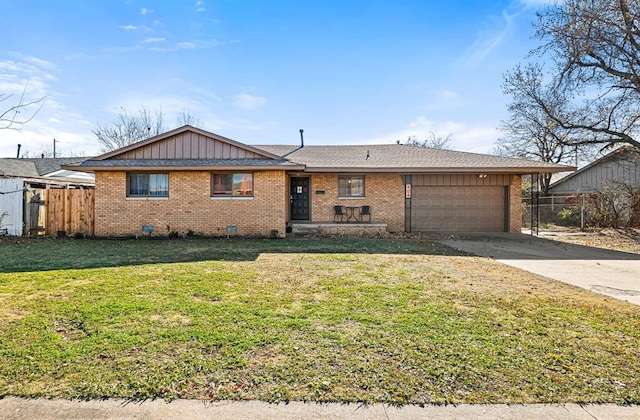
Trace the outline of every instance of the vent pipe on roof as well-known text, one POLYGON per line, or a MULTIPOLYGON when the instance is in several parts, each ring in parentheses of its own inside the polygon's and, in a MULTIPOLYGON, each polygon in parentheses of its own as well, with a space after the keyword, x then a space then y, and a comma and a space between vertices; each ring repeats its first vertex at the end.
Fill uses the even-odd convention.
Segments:
POLYGON ((303 148, 304 146, 303 129, 301 129, 299 130, 300 134, 301 144, 300 148, 303 148))
POLYGON ((17 147, 17 158, 21 158, 20 157, 21 144, 18 144, 17 147))

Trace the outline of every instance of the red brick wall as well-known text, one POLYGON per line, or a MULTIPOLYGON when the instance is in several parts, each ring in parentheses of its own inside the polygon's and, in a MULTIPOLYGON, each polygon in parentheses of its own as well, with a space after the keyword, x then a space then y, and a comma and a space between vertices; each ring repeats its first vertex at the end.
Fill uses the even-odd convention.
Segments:
POLYGON ((522 204, 522 177, 519 175, 512 175, 511 182, 509 188, 510 195, 509 200, 509 212, 510 210, 509 229, 512 232, 520 232, 522 228, 522 213, 523 209, 522 204))
POLYGON ((344 199, 338 197, 338 175, 332 174, 312 174, 311 179, 311 222, 323 222, 334 221, 334 205, 353 206, 369 205, 372 209, 372 221, 387 223, 387 230, 391 232, 404 232, 404 187, 402 176, 397 174, 375 174, 365 175, 365 197, 344 199), (324 190, 325 194, 314 194, 318 190, 324 190))
POLYGON ((287 178, 284 171, 266 171, 254 172, 254 197, 250 199, 211 199, 210 188, 211 171, 175 171, 169 173, 169 198, 162 200, 139 200, 126 197, 126 172, 96 172, 95 225, 95 235, 100 236, 115 236, 141 234, 142 225, 150 225, 154 227, 154 234, 167 235, 171 230, 183 234, 190 230, 198 234, 215 235, 227 235, 226 226, 237 225, 237 235, 257 235, 270 236, 272 230, 277 229, 279 235, 284 235, 286 227, 287 211, 285 196, 287 189, 287 178))

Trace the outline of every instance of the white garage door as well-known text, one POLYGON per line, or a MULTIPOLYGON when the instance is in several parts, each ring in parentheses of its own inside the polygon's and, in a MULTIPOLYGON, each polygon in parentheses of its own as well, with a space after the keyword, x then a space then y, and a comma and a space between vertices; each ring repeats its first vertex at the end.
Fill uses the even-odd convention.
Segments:
POLYGON ((505 187, 501 186, 414 186, 412 191, 411 208, 411 232, 437 231, 480 232, 505 231, 505 187))

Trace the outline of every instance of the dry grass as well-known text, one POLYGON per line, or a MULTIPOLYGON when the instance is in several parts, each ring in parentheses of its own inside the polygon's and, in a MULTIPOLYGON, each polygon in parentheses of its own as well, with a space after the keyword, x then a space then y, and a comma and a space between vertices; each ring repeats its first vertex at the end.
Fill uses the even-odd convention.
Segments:
POLYGON ((544 235, 558 241, 581 245, 601 248, 625 252, 636 253, 640 253, 640 230, 636 229, 604 229, 606 230, 581 232, 579 231, 571 231, 557 232, 552 236, 544 235))
POLYGON ((0 397, 6 395, 76 398, 174 398, 286 400, 406 403, 640 402, 640 362, 636 356, 640 343, 640 313, 638 307, 505 266, 488 259, 455 255, 437 255, 447 250, 425 241, 363 240, 346 239, 335 241, 197 241, 171 241, 165 255, 161 242, 32 242, 24 251, 47 256, 47 246, 54 246, 59 257, 52 265, 82 266, 82 243, 110 254, 109 261, 96 257, 103 267, 46 270, 44 262, 37 271, 6 270, 17 265, 5 264, 5 273, 0 276, 0 397), (155 251, 157 262, 111 266, 114 260, 128 261, 133 251, 152 258, 155 251), (169 262, 171 255, 187 261, 169 262), (369 253, 352 253, 345 250, 365 250, 369 253))

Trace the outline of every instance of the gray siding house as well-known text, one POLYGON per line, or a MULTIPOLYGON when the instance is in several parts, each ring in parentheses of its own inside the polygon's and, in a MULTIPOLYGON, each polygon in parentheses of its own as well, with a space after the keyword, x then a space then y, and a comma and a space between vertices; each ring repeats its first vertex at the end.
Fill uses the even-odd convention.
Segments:
POLYGON ((586 194, 602 192, 620 192, 626 190, 625 186, 633 186, 640 189, 640 151, 630 146, 625 146, 614 151, 584 167, 553 183, 549 189, 549 195, 556 196, 578 194, 586 194))

